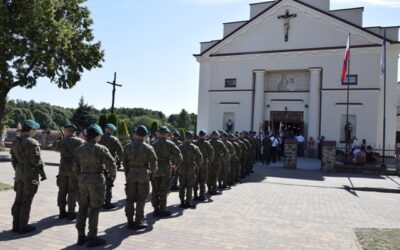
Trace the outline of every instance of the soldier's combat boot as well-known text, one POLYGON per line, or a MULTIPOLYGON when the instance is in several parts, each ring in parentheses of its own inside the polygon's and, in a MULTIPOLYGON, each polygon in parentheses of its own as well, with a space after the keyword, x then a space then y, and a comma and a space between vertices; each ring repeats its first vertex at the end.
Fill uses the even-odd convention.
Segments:
POLYGON ((198 201, 205 201, 206 199, 204 195, 200 195, 198 198, 198 201))
POLYGON ((70 220, 71 221, 76 219, 77 215, 75 212, 68 212, 67 220, 70 220))
POLYGON ((159 217, 168 217, 172 215, 173 214, 169 211, 165 210, 161 211, 160 210, 159 217))
POLYGON ((33 226, 27 225, 24 227, 19 229, 18 233, 20 234, 24 234, 32 232, 36 230, 37 229, 33 226))
POLYGON ((77 245, 80 246, 81 246, 87 243, 88 239, 86 235, 80 235, 78 236, 77 245))
POLYGON ((103 205, 103 209, 107 210, 112 209, 114 209, 116 206, 114 204, 110 203, 106 203, 103 205))
POLYGON ((185 203, 183 199, 181 199, 180 208, 184 208, 183 209, 187 208, 185 203))
POLYGON ((187 207, 185 208, 196 209, 196 205, 192 202, 186 202, 185 206, 187 207))
POLYGON ((135 230, 139 230, 146 229, 148 225, 144 223, 140 222, 135 222, 133 225, 133 229, 135 230))
POLYGON ((128 217, 127 220, 127 228, 130 229, 135 230, 133 218, 132 217, 128 217))
POLYGON ((154 217, 160 217, 160 211, 158 209, 154 209, 153 214, 154 217))
POLYGON ((60 210, 58 219, 64 219, 68 217, 68 213, 66 212, 65 207, 60 207, 59 210, 59 212, 60 210))
POLYGON ((87 245, 87 247, 92 247, 101 246, 106 244, 106 240, 98 238, 99 237, 90 237, 92 238, 88 238, 87 245))

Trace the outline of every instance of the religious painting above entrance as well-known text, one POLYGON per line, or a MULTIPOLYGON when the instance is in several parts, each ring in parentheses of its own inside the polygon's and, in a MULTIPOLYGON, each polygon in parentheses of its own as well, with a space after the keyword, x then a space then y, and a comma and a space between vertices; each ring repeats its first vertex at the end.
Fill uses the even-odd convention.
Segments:
POLYGON ((269 92, 289 92, 310 91, 310 75, 308 71, 280 71, 278 72, 267 72, 267 85, 265 89, 269 92))

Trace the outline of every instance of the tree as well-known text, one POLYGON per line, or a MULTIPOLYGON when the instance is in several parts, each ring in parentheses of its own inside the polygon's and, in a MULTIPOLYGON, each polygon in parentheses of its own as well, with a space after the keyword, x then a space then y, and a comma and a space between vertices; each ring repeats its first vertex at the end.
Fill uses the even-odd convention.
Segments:
POLYGON ((121 120, 118 125, 117 134, 120 139, 122 144, 125 145, 130 141, 129 137, 129 133, 127 125, 125 120, 121 120))
POLYGON ((156 131, 157 132, 159 124, 158 126, 158 123, 155 121, 154 120, 151 124, 150 129, 151 134, 154 135, 155 135, 156 131))
POLYGON ((68 89, 73 87, 79 81, 84 70, 90 70, 96 67, 101 67, 104 55, 99 42, 95 43, 91 27, 93 23, 88 8, 82 4, 87 0, 60 1, 56 0, 37 0, 33 1, 19 0, 5 0, 0 2, 0 112, 0 128, 5 116, 5 110, 8 94, 11 89, 18 86, 28 88, 35 87, 38 79, 44 77, 56 84, 61 88, 68 89))
POLYGON ((83 97, 81 97, 79 104, 79 106, 75 111, 72 116, 71 121, 73 123, 81 130, 88 127, 91 124, 96 122, 97 120, 94 113, 94 108, 85 103, 83 97))
POLYGON ((60 127, 66 124, 70 123, 70 120, 72 116, 72 113, 69 111, 64 110, 60 108, 53 108, 53 116, 52 118, 54 123, 59 127, 60 127))
POLYGON ((33 113, 33 115, 35 119, 35 121, 39 123, 42 129, 48 130, 50 129, 54 129, 56 128, 56 124, 53 122, 52 118, 49 114, 44 112, 40 110, 35 110, 33 113))
POLYGON ((33 115, 31 111, 29 109, 23 108, 14 108, 12 111, 12 118, 14 122, 13 125, 13 127, 17 127, 18 123, 23 124, 24 120, 31 119, 33 119, 33 115))
POLYGON ((191 128, 191 120, 190 116, 186 110, 184 109, 182 109, 182 110, 178 116, 177 119, 177 127, 180 128, 185 128, 183 129, 190 130, 191 128))
POLYGON ((103 132, 107 123, 107 114, 103 113, 101 113, 99 117, 98 125, 99 123, 99 125, 103 130, 103 132))
POLYGON ((107 123, 111 123, 115 125, 116 126, 118 126, 118 117, 114 114, 110 114, 107 119, 107 123))

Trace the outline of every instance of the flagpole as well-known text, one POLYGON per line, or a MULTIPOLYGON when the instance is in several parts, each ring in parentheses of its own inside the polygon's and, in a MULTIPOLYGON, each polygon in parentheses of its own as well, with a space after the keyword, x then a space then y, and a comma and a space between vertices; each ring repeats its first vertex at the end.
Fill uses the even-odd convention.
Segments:
POLYGON ((383 55, 383 64, 384 68, 383 68, 382 72, 384 76, 384 101, 383 122, 383 150, 382 165, 384 168, 385 164, 386 138, 386 29, 384 29, 383 55))
MULTIPOLYGON (((350 75, 350 65, 351 55, 348 60, 347 70, 347 74, 345 78, 345 82, 347 79, 347 92, 346 111, 346 120, 345 129, 346 127, 345 135, 346 151, 345 155, 347 156, 349 144, 349 141, 347 141, 352 139, 350 138, 346 138, 347 136, 347 131, 349 128, 349 101, 350 97, 349 95, 350 91, 350 87, 349 80, 347 76, 348 75, 350 75)), ((349 38, 348 36, 349 42, 349 48, 350 50, 351 40, 351 35, 349 32, 349 38)))

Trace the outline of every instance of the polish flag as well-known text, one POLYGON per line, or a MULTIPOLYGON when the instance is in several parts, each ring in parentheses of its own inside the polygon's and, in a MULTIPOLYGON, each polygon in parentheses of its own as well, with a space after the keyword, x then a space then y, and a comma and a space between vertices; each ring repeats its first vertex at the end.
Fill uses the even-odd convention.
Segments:
POLYGON ((341 77, 341 81, 342 85, 343 85, 346 79, 346 75, 348 74, 348 66, 350 58, 350 33, 348 37, 347 44, 345 54, 342 70, 341 77))

